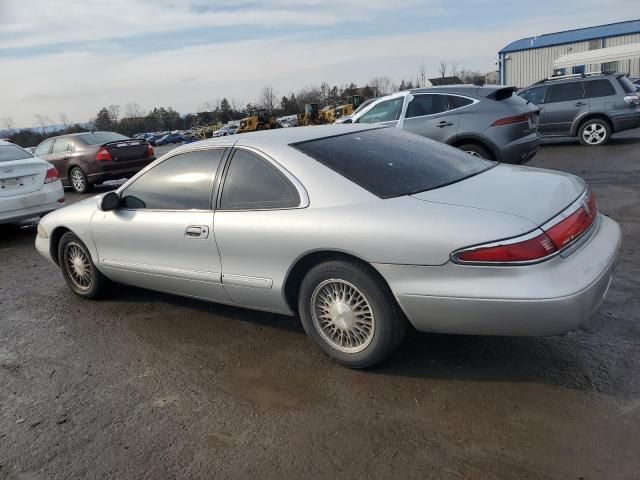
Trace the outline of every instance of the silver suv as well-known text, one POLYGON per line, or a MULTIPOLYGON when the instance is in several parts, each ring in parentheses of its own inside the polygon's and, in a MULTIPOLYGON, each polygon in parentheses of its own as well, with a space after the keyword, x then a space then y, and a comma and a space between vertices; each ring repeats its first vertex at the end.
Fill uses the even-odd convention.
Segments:
POLYGON ((577 137, 583 145, 594 146, 606 145, 613 134, 640 126, 640 100, 633 83, 623 74, 598 74, 588 76, 574 75, 552 78, 537 83, 518 92, 520 97, 540 107, 540 118, 539 131, 542 137, 577 137))
POLYGON ((515 95, 513 87, 494 86, 457 85, 406 90, 380 98, 353 115, 352 123, 375 123, 391 126, 451 145, 475 156, 507 163, 520 164, 527 162, 537 153, 540 140, 537 132, 538 108, 515 95))

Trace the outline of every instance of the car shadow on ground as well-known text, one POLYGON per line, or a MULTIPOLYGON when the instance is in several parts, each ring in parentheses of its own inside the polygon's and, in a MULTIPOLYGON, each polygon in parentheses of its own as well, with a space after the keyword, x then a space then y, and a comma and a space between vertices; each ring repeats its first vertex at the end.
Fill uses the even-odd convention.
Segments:
MULTIPOLYGON (((558 337, 493 337, 420 333, 410 327, 406 340, 394 355, 377 367, 361 371, 367 375, 386 375, 431 380, 539 383, 571 389, 607 393, 611 388, 606 381, 606 370, 599 368, 603 379, 592 377, 594 364, 599 364, 597 345, 585 345, 585 335, 574 334, 558 337)), ((119 302, 165 303, 212 315, 210 321, 219 321, 219 317, 232 321, 244 322, 262 328, 273 329, 305 335, 300 318, 251 310, 144 290, 139 288, 119 286, 112 298, 119 302)), ((205 325, 196 321, 191 326, 191 335, 198 336, 205 325)), ((315 348, 309 342, 308 349, 315 348)))
POLYGON ((592 148, 597 149, 609 146, 619 146, 640 144, 640 137, 637 132, 633 131, 633 136, 626 132, 618 134, 614 134, 608 144, 602 147, 590 147, 581 145, 577 138, 569 137, 545 138, 541 140, 541 147, 551 147, 574 146, 581 148, 590 149, 592 148))

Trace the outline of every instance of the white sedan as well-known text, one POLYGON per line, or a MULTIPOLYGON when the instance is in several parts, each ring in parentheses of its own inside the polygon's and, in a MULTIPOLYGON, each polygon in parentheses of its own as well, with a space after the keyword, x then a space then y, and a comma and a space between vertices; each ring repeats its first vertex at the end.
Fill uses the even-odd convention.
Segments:
POLYGON ((65 206, 65 196, 58 172, 54 166, 28 152, 15 144, 5 141, 0 141, 0 224, 17 222, 29 218, 37 217, 65 206))

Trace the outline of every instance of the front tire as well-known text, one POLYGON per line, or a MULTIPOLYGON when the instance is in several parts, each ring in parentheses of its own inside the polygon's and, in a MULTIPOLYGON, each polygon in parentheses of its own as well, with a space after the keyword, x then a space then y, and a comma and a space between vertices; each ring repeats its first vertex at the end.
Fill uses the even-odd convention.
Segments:
POLYGON ((581 144, 585 146, 601 146, 605 145, 610 141, 611 135, 611 128, 606 120, 596 118, 587 121, 580 127, 578 137, 581 144))
POLYGON ((64 278, 68 286, 74 293, 82 298, 89 299, 94 299, 104 296, 112 283, 95 267, 88 250, 82 241, 74 234, 70 232, 66 232, 61 238, 58 247, 58 254, 59 264, 64 278))
POLYGON ((73 167, 69 173, 69 180, 72 187, 77 193, 86 193, 90 191, 92 187, 89 182, 88 178, 85 173, 81 168, 77 167, 73 167))
POLYGON ((366 268, 354 262, 344 261, 329 261, 320 264, 310 270, 303 279, 300 289, 298 309, 305 332, 322 351, 337 362, 351 368, 367 368, 380 363, 393 353, 402 341, 406 333, 407 322, 386 284, 366 268))

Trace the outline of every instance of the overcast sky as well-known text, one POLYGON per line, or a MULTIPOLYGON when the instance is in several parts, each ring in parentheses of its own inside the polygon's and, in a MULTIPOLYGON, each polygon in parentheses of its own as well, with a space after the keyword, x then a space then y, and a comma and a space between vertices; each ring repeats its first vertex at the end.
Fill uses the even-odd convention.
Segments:
POLYGON ((4 117, 11 116, 18 127, 35 126, 35 114, 45 115, 58 124, 62 113, 71 120, 83 122, 94 116, 101 106, 136 102, 146 110, 155 106, 172 106, 181 113, 196 112, 203 104, 224 97, 244 105, 258 100, 261 88, 269 84, 279 96, 324 81, 341 86, 352 81, 362 85, 375 76, 389 76, 392 80, 415 79, 418 65, 424 61, 428 76, 436 76, 439 60, 448 60, 482 72, 495 69, 497 51, 512 41, 523 37, 640 17, 637 0, 538 0, 534 1, 452 0, 222 0, 0 0, 0 129, 4 117))

